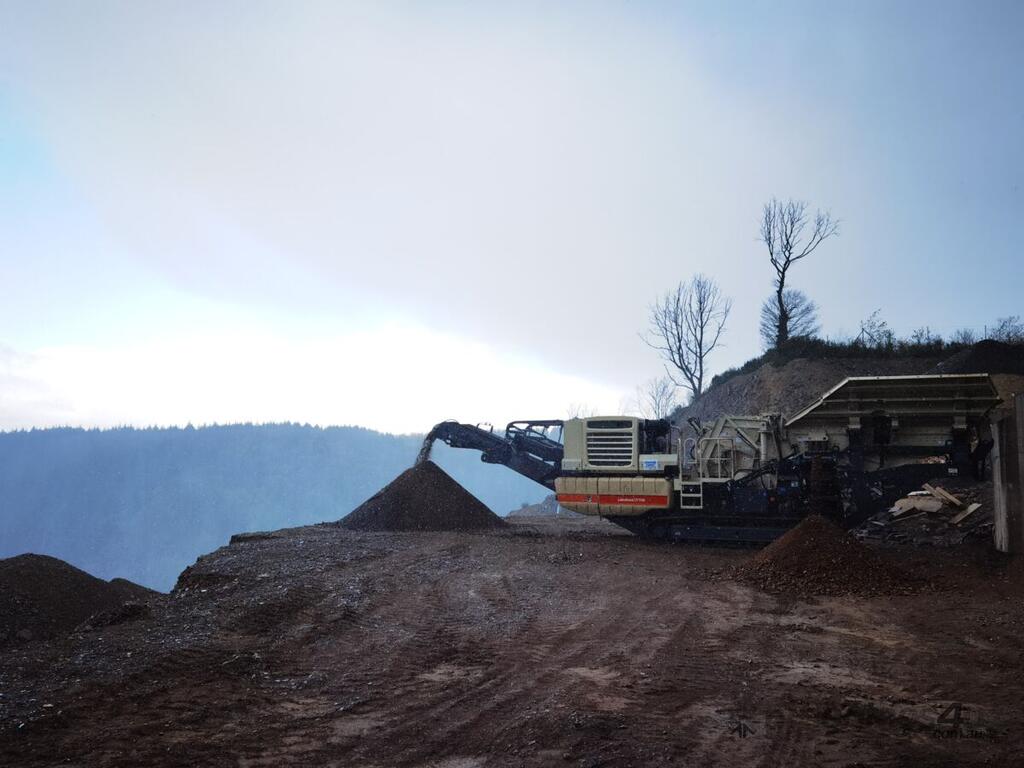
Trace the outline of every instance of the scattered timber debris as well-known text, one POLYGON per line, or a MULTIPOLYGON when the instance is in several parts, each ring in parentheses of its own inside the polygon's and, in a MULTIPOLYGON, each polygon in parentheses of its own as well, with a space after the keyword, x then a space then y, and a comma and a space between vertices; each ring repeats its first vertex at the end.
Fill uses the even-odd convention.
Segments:
POLYGON ((992 526, 991 504, 986 505, 980 498, 981 486, 960 488, 954 493, 939 485, 924 483, 920 489, 895 500, 892 506, 875 514, 853 533, 860 538, 871 538, 896 543, 908 543, 935 546, 955 546, 967 540, 990 535, 992 526))

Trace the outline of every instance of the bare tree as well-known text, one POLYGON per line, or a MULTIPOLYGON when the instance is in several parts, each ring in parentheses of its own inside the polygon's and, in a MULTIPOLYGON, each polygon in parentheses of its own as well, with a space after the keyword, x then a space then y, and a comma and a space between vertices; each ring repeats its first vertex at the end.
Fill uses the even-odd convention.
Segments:
POLYGON ((574 402, 569 404, 566 411, 566 415, 568 419, 579 418, 590 418, 597 415, 597 410, 593 407, 584 403, 576 403, 574 402))
POLYGON ((774 198, 764 206, 759 236, 768 248, 771 264, 775 271, 775 296, 777 311, 777 329, 775 334, 776 344, 782 344, 791 337, 790 318, 785 301, 786 281, 789 270, 794 263, 810 255, 825 239, 839 234, 839 221, 832 219, 830 212, 817 210, 811 222, 805 202, 790 200, 784 203, 774 198), (812 225, 808 232, 808 223, 812 225))
POLYGON ((911 344, 921 346, 932 345, 941 342, 941 337, 933 333, 928 325, 913 330, 910 337, 911 344))
MULTIPOLYGON (((815 336, 820 330, 817 314, 818 307, 815 302, 798 289, 786 288, 783 293, 783 302, 787 319, 789 338, 815 336)), ((765 350, 778 346, 779 318, 779 306, 775 295, 768 297, 762 305, 760 316, 760 334, 765 350)))
POLYGON ((698 273, 691 280, 680 283, 650 307, 650 326, 645 341, 653 348, 659 351, 666 363, 666 373, 673 383, 688 390, 692 399, 703 391, 708 356, 717 347, 731 308, 731 300, 723 296, 715 281, 698 273))
POLYGON ((677 385, 667 376, 650 379, 642 386, 638 386, 636 397, 638 411, 644 418, 653 419, 659 419, 668 418, 677 406, 676 393, 677 385))
POLYGON ((977 335, 973 329, 965 327, 955 331, 950 338, 950 343, 960 345, 973 345, 977 340, 977 335))
POLYGON ((995 327, 987 334, 990 339, 1009 343, 1020 343, 1024 342, 1024 325, 1019 316, 1010 316, 997 319, 995 327))

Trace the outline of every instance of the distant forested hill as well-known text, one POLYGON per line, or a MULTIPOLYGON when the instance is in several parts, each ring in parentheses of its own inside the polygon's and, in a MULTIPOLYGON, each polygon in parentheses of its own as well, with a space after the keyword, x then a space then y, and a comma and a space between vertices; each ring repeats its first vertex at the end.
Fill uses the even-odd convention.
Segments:
MULTIPOLYGON (((231 534, 242 531, 270 529, 339 519, 410 465, 419 449, 420 436, 394 436, 354 427, 323 428, 288 424, 280 425, 235 425, 194 428, 85 430, 66 428, 0 433, 0 558, 27 552, 54 555, 103 578, 120 576, 157 589, 168 590, 181 570, 204 553, 226 543, 231 534)), ((545 489, 502 467, 482 464, 477 452, 453 450, 437 444, 434 459, 499 515, 545 496, 545 489)))

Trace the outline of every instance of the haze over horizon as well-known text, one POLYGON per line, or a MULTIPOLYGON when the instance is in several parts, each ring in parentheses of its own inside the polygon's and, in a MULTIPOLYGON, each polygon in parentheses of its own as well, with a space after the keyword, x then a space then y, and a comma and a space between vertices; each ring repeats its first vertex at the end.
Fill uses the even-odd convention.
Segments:
POLYGON ((563 417, 573 403, 609 413, 623 408, 636 385, 662 372, 658 357, 638 337, 653 299, 698 270, 715 278, 735 303, 724 342, 711 361, 716 373, 758 354, 757 315, 773 276, 756 232, 762 204, 772 196, 800 198, 842 219, 841 235, 793 270, 790 282, 818 302, 825 335, 846 336, 877 307, 898 335, 923 325, 943 334, 1021 312, 1024 262, 1011 225, 1024 211, 1020 181, 1024 163, 1024 5, 1015 2, 797 3, 725 7, 718 3, 337 3, 0 2, 0 430, 58 425, 106 426, 260 422, 354 424, 396 433, 422 432, 445 417, 473 421, 563 417))

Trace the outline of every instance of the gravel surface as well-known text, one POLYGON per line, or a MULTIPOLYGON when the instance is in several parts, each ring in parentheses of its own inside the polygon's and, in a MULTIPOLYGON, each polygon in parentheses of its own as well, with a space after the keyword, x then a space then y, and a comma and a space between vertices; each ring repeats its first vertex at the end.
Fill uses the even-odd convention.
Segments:
POLYGON ((612 766, 936 766, 1013 765, 1024 748, 1024 599, 1004 560, 967 551, 895 552, 909 575, 941 586, 911 595, 816 597, 771 594, 731 577, 732 570, 755 555, 739 550, 646 544, 601 521, 549 519, 474 533, 367 533, 326 525, 242 536, 187 569, 172 594, 153 597, 148 615, 54 640, 32 642, 0 651, 0 766, 231 766, 612 766), (954 702, 965 712, 964 730, 950 739, 938 717, 954 702))

